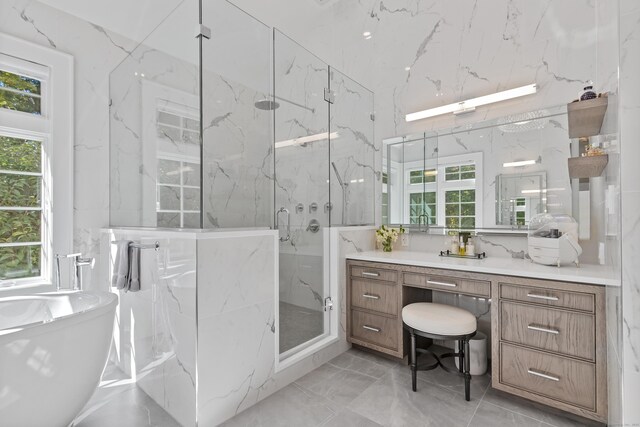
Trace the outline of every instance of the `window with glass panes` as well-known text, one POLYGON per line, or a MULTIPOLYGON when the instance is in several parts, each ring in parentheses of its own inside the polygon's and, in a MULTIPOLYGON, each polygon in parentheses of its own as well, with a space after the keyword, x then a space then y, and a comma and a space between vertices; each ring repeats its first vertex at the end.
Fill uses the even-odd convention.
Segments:
POLYGON ((515 219, 516 225, 525 225, 526 221, 526 209, 527 207, 526 198, 515 198, 515 219))
POLYGON ((200 121, 195 117, 190 117, 178 109, 167 108, 165 109, 158 109, 157 114, 157 131, 159 136, 166 138, 173 142, 181 142, 195 144, 200 144, 199 131, 200 121))
POLYGON ((385 172, 383 172, 382 177, 382 224, 388 224, 389 217, 389 213, 388 208, 389 210, 388 193, 388 174, 385 172))
POLYGON ((475 219, 476 191, 472 189, 459 190, 447 190, 445 193, 445 224, 447 228, 458 229, 471 229, 476 227, 475 219))
POLYGON ((159 158, 157 172, 157 223, 158 227, 179 228, 200 228, 200 164, 193 160, 189 160, 169 158, 159 158))
POLYGON ((434 167, 430 169, 409 170, 409 224, 425 223, 426 218, 420 216, 427 214, 428 218, 428 223, 431 225, 437 224, 437 197, 435 189, 435 185, 437 180, 437 171, 434 167), (425 186, 433 183, 434 191, 425 191, 425 186))
MULTIPOLYGON (((43 225, 46 221, 43 197, 43 135, 26 129, 12 129, 0 128, 0 280, 24 279, 41 276, 42 271, 43 225)), ((36 116, 41 120, 43 108, 46 80, 13 70, 9 71, 0 68, 0 108, 31 116, 36 116)))

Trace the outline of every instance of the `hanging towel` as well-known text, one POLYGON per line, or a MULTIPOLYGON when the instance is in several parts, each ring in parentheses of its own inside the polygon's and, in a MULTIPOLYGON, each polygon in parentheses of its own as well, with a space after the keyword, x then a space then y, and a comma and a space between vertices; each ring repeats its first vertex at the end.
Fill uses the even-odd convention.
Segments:
POLYGON ((118 289, 124 289, 128 288, 129 266, 129 248, 132 241, 122 240, 116 243, 116 253, 113 270, 112 282, 112 286, 118 289))
POLYGON ((128 291, 135 292, 140 291, 140 263, 141 249, 130 244, 128 250, 129 265, 128 284, 126 290, 128 291))

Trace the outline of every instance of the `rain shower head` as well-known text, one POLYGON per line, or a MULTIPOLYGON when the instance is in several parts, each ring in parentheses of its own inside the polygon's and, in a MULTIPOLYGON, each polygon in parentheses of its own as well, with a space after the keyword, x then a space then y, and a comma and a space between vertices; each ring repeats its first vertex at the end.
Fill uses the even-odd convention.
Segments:
POLYGON ((256 102, 255 102, 254 106, 258 109, 268 111, 272 111, 278 108, 279 108, 280 104, 278 102, 268 99, 263 99, 256 102))

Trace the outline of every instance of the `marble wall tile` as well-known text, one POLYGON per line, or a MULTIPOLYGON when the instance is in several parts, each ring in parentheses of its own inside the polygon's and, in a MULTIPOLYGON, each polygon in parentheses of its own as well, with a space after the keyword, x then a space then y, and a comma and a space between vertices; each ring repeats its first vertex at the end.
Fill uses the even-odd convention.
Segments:
POLYGON ((118 327, 114 334, 114 345, 111 357, 119 368, 128 374, 145 393, 183 425, 195 424, 196 374, 196 249, 195 236, 177 232, 160 236, 152 231, 114 230, 102 232, 103 265, 108 266, 103 273, 103 281, 110 282, 117 248, 110 241, 128 240, 145 243, 159 242, 160 250, 141 250, 141 290, 137 292, 118 291, 120 302, 116 315, 118 327))
POLYGON ((620 33, 620 116, 622 212, 621 219, 622 253, 622 310, 623 322, 621 326, 623 345, 622 357, 623 369, 623 423, 640 423, 640 409, 635 402, 640 392, 640 313, 640 277, 636 263, 640 250, 640 221, 638 213, 640 209, 640 177, 637 163, 640 153, 637 142, 640 135, 640 129, 637 118, 640 111, 640 84, 637 77, 640 70, 640 60, 637 53, 640 48, 640 12, 637 8, 637 2, 621 0, 620 33))

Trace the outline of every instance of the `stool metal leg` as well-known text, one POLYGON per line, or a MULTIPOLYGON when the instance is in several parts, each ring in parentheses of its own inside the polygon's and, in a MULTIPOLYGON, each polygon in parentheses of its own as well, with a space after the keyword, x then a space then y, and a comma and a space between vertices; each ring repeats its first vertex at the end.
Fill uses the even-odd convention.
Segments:
POLYGON ((413 330, 410 331, 411 351, 410 357, 411 361, 412 385, 412 389, 415 393, 417 390, 417 365, 416 338, 415 334, 413 330))
POLYGON ((459 340, 458 343, 458 350, 459 356, 458 360, 459 370, 460 373, 463 373, 464 363, 464 340, 459 340))
POLYGON ((471 379, 470 370, 470 362, 469 341, 469 337, 464 340, 464 368, 465 390, 465 397, 466 401, 470 401, 470 383, 471 379))

